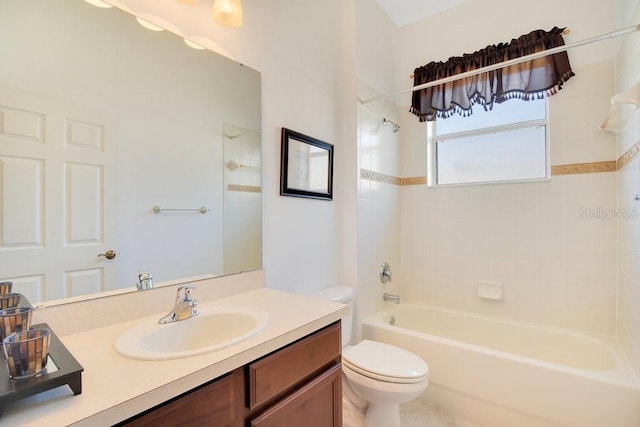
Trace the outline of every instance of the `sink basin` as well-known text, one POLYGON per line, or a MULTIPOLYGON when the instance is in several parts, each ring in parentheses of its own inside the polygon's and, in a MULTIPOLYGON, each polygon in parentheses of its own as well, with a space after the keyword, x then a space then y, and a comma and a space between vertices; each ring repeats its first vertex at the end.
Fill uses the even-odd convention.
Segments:
POLYGON ((256 335, 264 329, 268 322, 268 316, 264 311, 246 306, 231 306, 227 307, 216 307, 200 309, 200 314, 189 319, 167 324, 159 324, 157 319, 149 319, 120 335, 117 339, 115 345, 117 351, 122 355, 136 359, 147 360, 161 360, 181 358, 219 350, 231 346, 256 335))

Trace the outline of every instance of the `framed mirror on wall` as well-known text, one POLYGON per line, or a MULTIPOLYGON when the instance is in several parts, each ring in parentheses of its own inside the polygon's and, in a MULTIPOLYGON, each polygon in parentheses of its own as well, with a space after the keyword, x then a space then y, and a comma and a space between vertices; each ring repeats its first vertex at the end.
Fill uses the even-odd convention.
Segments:
POLYGON ((328 200, 332 200, 333 192, 333 161, 334 149, 333 145, 317 139, 286 128, 282 128, 281 143, 281 178, 280 195, 328 200))
POLYGON ((0 2, 0 137, 0 217, 0 280, 14 281, 14 288, 34 303, 129 289, 133 291, 140 272, 150 272, 156 284, 197 280, 261 268, 261 76, 257 71, 210 51, 191 49, 181 37, 167 31, 150 31, 140 26, 134 16, 117 8, 101 9, 82 1, 21 0, 0 2), (99 256, 113 252, 115 257, 99 256))

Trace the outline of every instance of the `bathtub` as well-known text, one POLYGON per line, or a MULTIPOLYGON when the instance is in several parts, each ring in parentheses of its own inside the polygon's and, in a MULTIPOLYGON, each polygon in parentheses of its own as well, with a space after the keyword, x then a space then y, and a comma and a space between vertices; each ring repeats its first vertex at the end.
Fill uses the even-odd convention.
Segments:
POLYGON ((429 387, 421 399, 427 405, 444 409, 487 426, 508 427, 572 426, 579 427, 640 427, 640 386, 616 338, 574 333, 554 328, 545 328, 525 323, 497 320, 467 313, 424 305, 399 304, 366 319, 362 322, 362 338, 385 342, 411 351, 423 358, 429 365, 429 387))

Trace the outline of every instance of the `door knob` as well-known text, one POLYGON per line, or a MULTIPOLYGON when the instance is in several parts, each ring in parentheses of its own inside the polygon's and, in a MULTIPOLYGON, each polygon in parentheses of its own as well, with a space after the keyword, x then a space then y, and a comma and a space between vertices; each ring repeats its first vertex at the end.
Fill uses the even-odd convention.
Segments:
POLYGON ((99 254, 98 257, 102 257, 102 256, 109 260, 114 259, 117 255, 117 253, 116 252, 112 250, 109 250, 104 253, 99 254))

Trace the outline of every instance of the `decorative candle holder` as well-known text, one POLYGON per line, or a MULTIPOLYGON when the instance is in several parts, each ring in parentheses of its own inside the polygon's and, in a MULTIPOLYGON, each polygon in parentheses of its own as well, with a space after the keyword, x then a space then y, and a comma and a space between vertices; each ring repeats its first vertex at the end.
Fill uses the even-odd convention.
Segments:
POLYGON ((42 373, 46 368, 48 356, 51 333, 50 329, 34 329, 10 335, 2 341, 9 373, 9 377, 15 380, 32 377, 42 373))
POLYGON ((8 281, 4 282, 0 282, 0 295, 8 294, 11 293, 13 283, 8 281))
POLYGON ((19 293, 7 293, 9 294, 0 295, 0 310, 17 307, 19 305, 22 295, 19 293))
POLYGON ((33 309, 30 307, 16 307, 3 310, 0 310, 0 342, 13 333, 26 331, 31 327, 32 313, 33 309))

